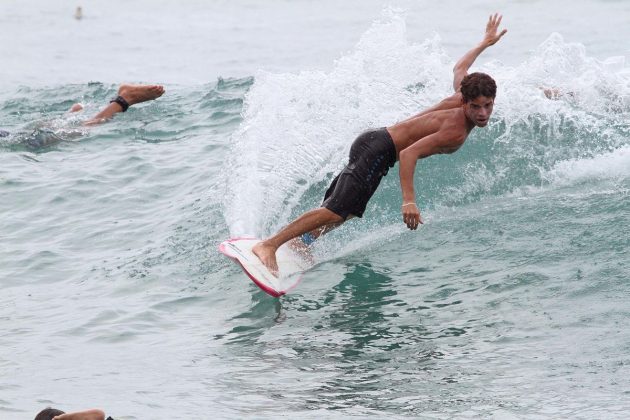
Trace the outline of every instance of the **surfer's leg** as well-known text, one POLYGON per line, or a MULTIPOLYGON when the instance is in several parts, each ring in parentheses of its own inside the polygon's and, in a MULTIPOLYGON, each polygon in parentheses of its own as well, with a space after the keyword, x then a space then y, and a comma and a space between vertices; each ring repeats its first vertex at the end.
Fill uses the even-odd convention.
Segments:
MULTIPOLYGON (((313 262, 313 257, 311 251, 311 245, 321 236, 328 233, 343 224, 345 222, 338 222, 325 225, 305 233, 288 241, 288 245, 291 249, 298 253, 308 261, 313 262)), ((347 220, 353 217, 351 214, 346 220, 347 220)))
POLYGON ((354 217, 351 213, 346 219, 338 222, 326 224, 310 231, 306 232, 298 237, 299 238, 294 238, 294 241, 298 241, 304 246, 308 247, 313 243, 320 237, 330 232, 340 226, 346 221, 354 217))
POLYGON ((107 106, 91 119, 83 123, 86 125, 93 125, 101 123, 111 118, 117 113, 126 111, 129 106, 139 103, 156 99, 164 94, 164 90, 163 86, 157 85, 132 85, 122 84, 119 88, 117 97, 107 106))
POLYGON ((277 234, 259 243, 253 247, 252 251, 271 272, 276 275, 278 270, 275 254, 278 248, 286 242, 303 234, 328 225, 339 225, 343 223, 344 219, 326 208, 322 207, 305 213, 279 231, 277 234))

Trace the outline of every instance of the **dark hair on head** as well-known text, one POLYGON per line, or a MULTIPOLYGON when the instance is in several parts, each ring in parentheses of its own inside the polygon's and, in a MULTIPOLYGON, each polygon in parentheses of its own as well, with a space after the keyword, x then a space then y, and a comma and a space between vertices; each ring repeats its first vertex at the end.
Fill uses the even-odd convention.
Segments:
POLYGON ((480 96, 484 96, 490 98, 495 98, 496 94, 496 83, 490 76, 484 73, 476 72, 463 77, 460 87, 464 102, 468 102, 475 99, 480 96))
POLYGON ((63 411, 48 407, 40 412, 41 413, 38 413, 34 420, 51 420, 56 416, 58 416, 66 413, 63 411))

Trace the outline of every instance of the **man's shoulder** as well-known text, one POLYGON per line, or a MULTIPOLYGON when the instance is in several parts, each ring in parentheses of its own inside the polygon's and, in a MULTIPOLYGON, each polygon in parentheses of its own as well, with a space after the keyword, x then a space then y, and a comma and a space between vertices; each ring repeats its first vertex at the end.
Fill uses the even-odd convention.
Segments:
POLYGON ((465 115, 461 106, 452 108, 436 111, 436 116, 439 116, 440 119, 449 126, 456 126, 465 125, 465 115))
POLYGON ((454 102, 452 103, 456 106, 462 105, 461 104, 463 100, 463 97, 460 91, 459 90, 457 91, 451 95, 445 98, 444 98, 442 102, 454 102))
POLYGON ((452 95, 445 98, 441 101, 435 106, 429 109, 429 112, 426 114, 434 114, 438 113, 441 115, 450 115, 456 110, 461 109, 463 102, 463 98, 461 93, 457 92, 452 95))
POLYGON ((454 109, 448 110, 449 114, 445 115, 442 124, 442 129, 448 132, 451 137, 455 136, 463 140, 467 137, 470 131, 467 124, 465 114, 461 108, 454 109))

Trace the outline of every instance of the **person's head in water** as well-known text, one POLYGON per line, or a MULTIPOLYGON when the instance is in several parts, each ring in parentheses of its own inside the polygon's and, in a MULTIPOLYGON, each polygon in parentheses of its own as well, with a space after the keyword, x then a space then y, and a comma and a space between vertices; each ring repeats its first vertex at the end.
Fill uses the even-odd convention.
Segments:
POLYGON ((460 89, 463 99, 464 112, 466 116, 475 126, 482 127, 486 126, 493 111, 494 100, 496 95, 496 83, 490 76, 484 73, 475 72, 465 76, 461 82, 460 89))
MULTIPOLYGON (((62 418, 74 419, 89 420, 105 420, 105 414, 102 410, 98 409, 91 409, 87 410, 68 413, 63 412, 63 411, 48 407, 36 415, 35 420, 51 420, 58 416, 62 416, 62 418)), ((111 417, 108 417, 108 420, 111 420, 111 417)))
POLYGON ((66 413, 62 411, 49 407, 45 409, 38 413, 34 420, 51 420, 55 417, 66 413))

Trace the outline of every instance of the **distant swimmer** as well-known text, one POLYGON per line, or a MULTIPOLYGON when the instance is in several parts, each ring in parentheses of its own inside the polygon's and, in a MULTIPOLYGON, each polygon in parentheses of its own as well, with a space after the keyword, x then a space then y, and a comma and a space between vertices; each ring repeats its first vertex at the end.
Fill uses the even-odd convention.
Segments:
POLYGON ((492 113, 496 91, 496 83, 489 75, 482 73, 468 74, 468 69, 483 51, 500 40, 507 30, 498 31, 503 16, 496 14, 489 17, 482 42, 467 53, 455 64, 453 86, 455 94, 443 100, 436 105, 412 117, 388 127, 372 130, 359 135, 351 146, 348 165, 338 174, 326 192, 321 207, 307 212, 283 228, 279 232, 254 246, 252 251, 271 272, 277 275, 276 250, 291 239, 293 248, 304 249, 320 236, 339 226, 352 217, 362 217, 367 204, 383 177, 398 160, 402 196, 402 213, 403 221, 409 229, 414 230, 423 223, 415 197, 413 178, 417 160, 437 154, 452 153, 460 148, 473 128, 486 126, 492 113))

